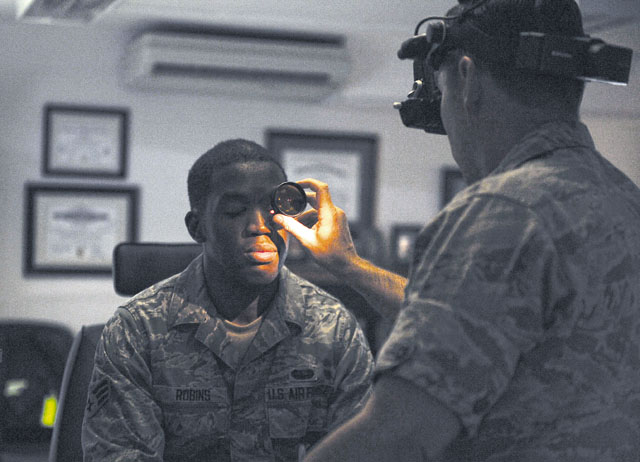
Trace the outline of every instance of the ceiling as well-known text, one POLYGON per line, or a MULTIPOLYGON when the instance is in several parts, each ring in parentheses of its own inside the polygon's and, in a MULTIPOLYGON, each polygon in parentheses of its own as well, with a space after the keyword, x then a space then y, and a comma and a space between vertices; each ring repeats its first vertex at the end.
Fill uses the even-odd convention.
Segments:
MULTIPOLYGON (((442 14, 454 3, 450 0, 403 0, 401 9, 387 0, 348 1, 330 0, 315 2, 307 0, 86 0, 0 0, 3 10, 14 11, 15 16, 26 18, 71 18, 107 22, 144 22, 151 19, 190 22, 248 24, 272 27, 295 26, 328 29, 359 28, 371 26, 394 27, 406 27, 427 15, 442 14)), ((581 7, 587 27, 591 31, 607 29, 632 24, 638 24, 640 13, 637 0, 577 0, 581 7)))
MULTIPOLYGON (((387 0, 285 0, 0 0, 0 19, 7 21, 42 23, 72 22, 82 27, 95 27, 101 25, 121 27, 129 31, 139 31, 159 23, 213 26, 230 26, 340 33, 344 35, 353 61, 352 77, 339 96, 356 103, 376 104, 384 100, 386 105, 390 98, 402 98, 409 89, 411 77, 410 64, 398 61, 395 54, 400 43, 411 35, 417 21, 428 15, 441 15, 453 4, 453 0, 404 0, 398 3, 387 0)), ((619 92, 625 96, 613 102, 608 95, 595 102, 592 107, 597 108, 605 104, 617 111, 621 106, 624 111, 640 113, 640 91, 638 75, 640 73, 640 8, 637 0, 579 0, 584 18, 586 32, 612 43, 632 48, 635 52, 630 86, 635 90, 619 92)))

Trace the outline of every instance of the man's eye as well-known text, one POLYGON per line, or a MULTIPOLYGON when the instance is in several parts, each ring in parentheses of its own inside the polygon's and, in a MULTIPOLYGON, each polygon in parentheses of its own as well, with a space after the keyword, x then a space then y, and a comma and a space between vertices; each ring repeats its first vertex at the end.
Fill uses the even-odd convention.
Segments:
POLYGON ((246 207, 231 207, 233 208, 228 208, 223 210, 223 214, 230 217, 235 217, 240 215, 246 211, 246 207))

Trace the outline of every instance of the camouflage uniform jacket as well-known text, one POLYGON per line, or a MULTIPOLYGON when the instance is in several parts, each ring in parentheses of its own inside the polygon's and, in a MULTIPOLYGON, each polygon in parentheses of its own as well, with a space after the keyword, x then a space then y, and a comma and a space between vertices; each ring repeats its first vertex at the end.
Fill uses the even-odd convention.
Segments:
POLYGON ((364 335, 354 318, 337 299, 283 268, 278 292, 273 303, 265 312, 262 323, 240 366, 235 370, 224 361, 229 359, 228 341, 208 295, 203 278, 202 257, 198 257, 182 272, 141 292, 117 310, 105 328, 98 346, 82 434, 85 461, 266 461, 297 460, 299 444, 311 445, 332 428, 360 410, 369 395, 373 368, 373 360, 364 335))
POLYGON ((446 405, 460 419, 463 429, 442 459, 450 461, 513 461, 524 462, 557 461, 640 462, 640 190, 597 152, 585 125, 558 123, 541 126, 510 151, 493 173, 459 193, 418 235, 404 306, 377 360, 376 376, 387 373, 409 380, 446 405))

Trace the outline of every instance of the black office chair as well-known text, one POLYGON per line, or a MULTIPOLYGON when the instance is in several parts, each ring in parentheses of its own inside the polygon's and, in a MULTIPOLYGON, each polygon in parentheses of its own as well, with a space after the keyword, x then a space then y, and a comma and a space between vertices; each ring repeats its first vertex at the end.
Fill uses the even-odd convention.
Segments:
POLYGON ((0 323, 0 460, 46 460, 47 449, 52 435, 52 421, 55 417, 55 402, 59 395, 66 358, 73 340, 72 331, 65 326, 45 321, 17 320, 5 320, 0 323))
MULTIPOLYGON (((98 324, 89 326, 83 326, 75 339, 66 363, 60 396, 58 411, 49 450, 49 462, 82 462, 81 431, 89 384, 93 367, 95 349, 105 324, 98 324)), ((151 285, 183 270, 201 251, 200 244, 166 243, 121 243, 114 249, 113 260, 113 274, 115 291, 120 295, 131 296, 151 285)))
POLYGON ((49 451, 49 462, 82 462, 83 456, 80 441, 82 422, 88 394, 88 386, 93 368, 95 349, 105 324, 97 324, 82 327, 74 339, 67 361, 62 382, 57 414, 49 451))
POLYGON ((132 296, 155 283, 182 271, 198 255, 202 252, 202 245, 195 243, 132 243, 126 242, 115 246, 113 257, 113 265, 114 287, 117 294, 125 296, 132 296))

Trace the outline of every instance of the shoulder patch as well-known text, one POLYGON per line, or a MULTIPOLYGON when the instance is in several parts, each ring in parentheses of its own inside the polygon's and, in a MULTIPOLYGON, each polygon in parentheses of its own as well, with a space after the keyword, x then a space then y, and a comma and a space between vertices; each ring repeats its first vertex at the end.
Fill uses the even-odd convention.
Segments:
POLYGON ((86 410, 89 416, 92 417, 109 402, 110 398, 111 387, 109 379, 105 377, 92 386, 89 391, 86 410))

